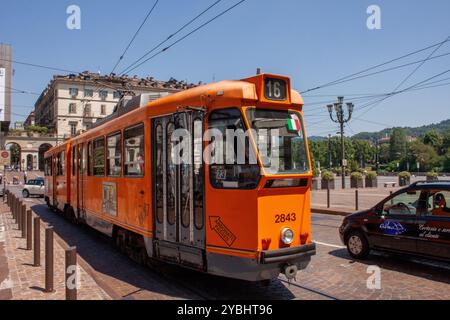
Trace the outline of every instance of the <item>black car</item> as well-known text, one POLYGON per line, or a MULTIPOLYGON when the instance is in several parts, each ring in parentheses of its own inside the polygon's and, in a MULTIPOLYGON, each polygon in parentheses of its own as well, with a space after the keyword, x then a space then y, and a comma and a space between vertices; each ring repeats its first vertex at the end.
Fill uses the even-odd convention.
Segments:
POLYGON ((379 203, 371 209, 351 214, 345 218, 339 230, 341 239, 346 246, 351 256, 358 259, 363 259, 368 255, 371 249, 405 253, 431 258, 450 261, 450 181, 435 181, 433 182, 417 182, 395 193, 379 203))

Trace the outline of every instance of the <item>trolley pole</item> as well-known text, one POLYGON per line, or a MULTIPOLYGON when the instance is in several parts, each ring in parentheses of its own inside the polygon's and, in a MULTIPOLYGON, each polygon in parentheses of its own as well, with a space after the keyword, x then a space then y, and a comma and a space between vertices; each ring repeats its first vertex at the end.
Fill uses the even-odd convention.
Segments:
POLYGON ((350 122, 354 107, 353 103, 347 103, 347 115, 344 114, 343 103, 344 105, 344 97, 338 97, 338 102, 333 105, 327 105, 328 112, 332 121, 339 124, 341 141, 341 167, 342 185, 342 189, 345 189, 345 170, 346 164, 345 155, 344 134, 344 130, 345 124, 350 122), (333 107, 336 115, 336 118, 334 118, 333 113, 333 107))

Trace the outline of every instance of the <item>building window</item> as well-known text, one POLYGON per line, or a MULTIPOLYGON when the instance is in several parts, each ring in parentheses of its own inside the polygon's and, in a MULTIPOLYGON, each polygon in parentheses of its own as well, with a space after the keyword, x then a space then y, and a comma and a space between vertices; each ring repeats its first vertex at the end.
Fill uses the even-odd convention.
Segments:
POLYGON ((124 131, 124 146, 125 156, 124 171, 124 175, 129 176, 144 176, 144 166, 145 162, 144 151, 144 125, 140 124, 124 131))
POLYGON ((78 123, 76 122, 69 122, 70 130, 70 132, 72 136, 76 135, 77 131, 77 127, 78 123))
POLYGON ((121 132, 107 137, 107 175, 116 177, 121 175, 122 159, 121 132))
POLYGON ((108 95, 108 91, 104 90, 100 90, 99 93, 99 95, 100 99, 105 100, 107 99, 108 95))
POLYGON ((120 99, 122 95, 121 96, 121 92, 117 91, 114 91, 113 94, 113 98, 116 99, 120 99))
POLYGON ((69 106, 69 113, 71 114, 75 114, 76 112, 76 103, 70 103, 69 106))
POLYGON ((84 97, 93 97, 93 90, 91 89, 85 89, 84 92, 84 97))
POLYGON ((69 88, 69 92, 70 96, 74 97, 78 96, 78 92, 79 92, 78 88, 69 88))
POLYGON ((105 172, 105 141, 103 137, 94 141, 94 148, 93 152, 94 156, 93 163, 93 170, 94 176, 104 176, 105 172))
POLYGON ((84 110, 84 116, 87 117, 91 117, 91 104, 86 104, 84 110))
POLYGON ((101 105, 101 115, 106 115, 106 105, 101 105))

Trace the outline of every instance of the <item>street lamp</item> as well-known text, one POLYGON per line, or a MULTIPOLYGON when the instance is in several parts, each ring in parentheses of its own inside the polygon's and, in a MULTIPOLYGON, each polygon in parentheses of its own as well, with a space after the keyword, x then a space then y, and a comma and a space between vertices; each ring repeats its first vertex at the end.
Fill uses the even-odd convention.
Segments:
POLYGON ((347 114, 345 115, 343 106, 344 102, 344 97, 338 97, 338 102, 332 105, 326 105, 332 121, 339 124, 340 128, 341 142, 341 166, 342 184, 342 188, 345 189, 345 169, 346 163, 345 158, 344 135, 344 127, 345 123, 348 123, 351 119, 352 114, 354 110, 354 103, 347 103, 347 114), (333 115, 333 108, 336 114, 336 119, 333 115))

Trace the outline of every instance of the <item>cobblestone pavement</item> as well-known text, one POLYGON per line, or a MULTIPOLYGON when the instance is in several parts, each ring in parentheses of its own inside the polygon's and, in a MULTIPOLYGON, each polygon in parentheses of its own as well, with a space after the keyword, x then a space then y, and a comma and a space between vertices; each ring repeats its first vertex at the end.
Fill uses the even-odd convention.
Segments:
MULTIPOLYGON (((28 300, 60 300, 65 299, 65 254, 64 247, 55 242, 54 248, 54 292, 48 294, 44 290, 45 268, 42 259, 44 256, 44 246, 45 233, 44 226, 41 227, 41 267, 35 267, 32 265, 33 261, 33 251, 26 251, 26 240, 21 238, 22 232, 17 229, 17 225, 14 222, 11 214, 4 203, 0 203, 0 210, 0 250, 0 299, 28 300)), ((86 272, 83 268, 79 268, 79 281, 78 298, 81 300, 100 300, 111 299, 104 291, 86 272)))
POLYGON ((27 201, 44 221, 53 225, 57 234, 70 245, 77 246, 80 258, 88 267, 80 263, 100 286, 114 299, 214 299, 237 300, 259 299, 266 300, 280 299, 284 300, 352 299, 450 299, 450 264, 403 256, 375 253, 364 261, 352 260, 340 242, 338 234, 338 228, 343 217, 313 213, 312 222, 313 235, 317 243, 317 252, 307 269, 299 273, 295 282, 288 283, 282 275, 267 285, 258 284, 212 276, 169 265, 162 264, 155 269, 140 266, 119 252, 111 245, 110 240, 89 228, 72 225, 59 215, 49 211, 40 199, 27 199, 27 201), (381 289, 367 289, 367 279, 371 276, 367 272, 368 267, 374 265, 379 266, 381 270, 381 289))

